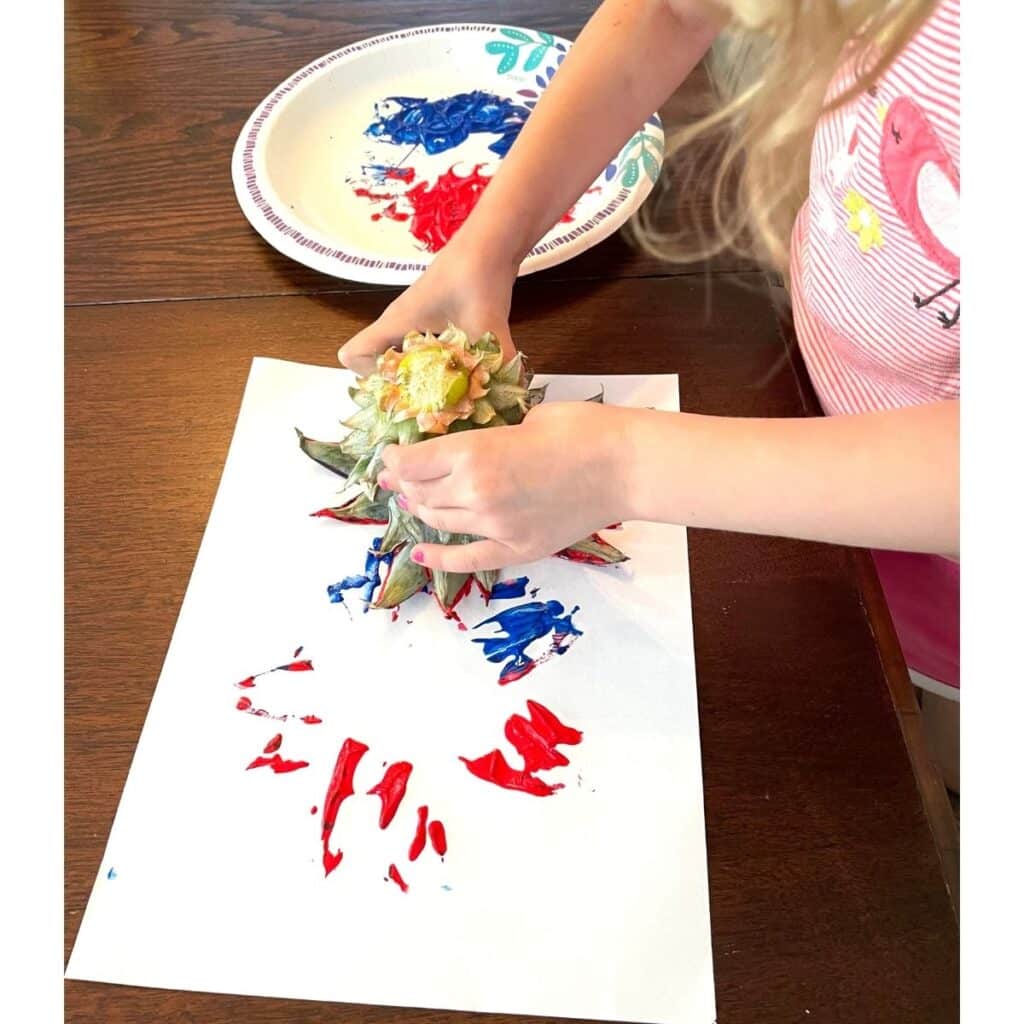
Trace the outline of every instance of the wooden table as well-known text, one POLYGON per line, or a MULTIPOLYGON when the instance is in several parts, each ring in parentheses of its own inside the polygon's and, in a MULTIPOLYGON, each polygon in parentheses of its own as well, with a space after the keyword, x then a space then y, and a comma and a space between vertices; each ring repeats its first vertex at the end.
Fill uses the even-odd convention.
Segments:
MULTIPOLYGON (((256 2, 252 0, 67 0, 67 222, 66 953, 70 952, 217 487, 250 361, 255 354, 331 364, 337 344, 380 312, 392 292, 323 277, 275 254, 249 227, 235 203, 228 170, 233 141, 250 110, 279 81, 312 58, 368 35, 414 24, 487 19, 575 34, 588 14, 588 3, 498 2, 256 2)), ((870 561, 842 547, 691 530, 690 549, 717 999, 720 1022, 944 1022, 958 1019, 958 929, 950 893, 956 830, 924 807, 941 805, 941 787, 922 755, 916 707, 870 561)), ((684 408, 712 414, 790 416, 818 412, 778 293, 765 276, 737 261, 686 273, 635 253, 619 237, 517 286, 513 329, 540 372, 572 371, 583 358, 593 371, 680 373, 684 408)), ((66 982, 68 1021, 402 1022, 471 1019, 471 1015, 169 992, 66 982)), ((707 81, 696 73, 664 109, 669 125, 705 108, 707 81)))

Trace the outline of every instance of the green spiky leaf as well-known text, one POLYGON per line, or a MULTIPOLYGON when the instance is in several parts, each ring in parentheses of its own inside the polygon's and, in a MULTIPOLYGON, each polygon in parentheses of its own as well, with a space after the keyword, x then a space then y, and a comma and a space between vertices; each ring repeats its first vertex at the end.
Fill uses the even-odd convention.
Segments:
POLYGON ((364 431, 353 431, 343 439, 341 443, 341 449, 344 454, 352 459, 353 469, 355 464, 366 452, 370 444, 369 434, 364 431))
POLYGON ((548 385, 546 384, 536 388, 530 388, 527 392, 524 411, 528 412, 532 408, 544 401, 548 385))
POLYGON ((469 578, 468 574, 434 571, 432 575, 433 590, 437 599, 443 608, 447 611, 451 610, 466 582, 469 578))
POLYGON ((376 609, 395 607, 420 591, 427 584, 427 575, 425 570, 411 559, 412 544, 407 544, 395 553, 392 563, 371 607, 376 609))
POLYGON ((500 412, 516 407, 522 408, 526 402, 527 393, 521 386, 510 384, 494 384, 489 388, 487 399, 494 409, 500 412))
POLYGON ((312 439, 303 434, 301 430, 295 428, 299 441, 300 449, 310 458, 322 466, 343 477, 347 477, 355 464, 356 459, 344 451, 341 442, 324 442, 312 439))
POLYGON ((489 596, 500 576, 500 570, 482 570, 475 573, 475 578, 486 595, 489 596))
POLYGON ((475 403, 471 419, 475 425, 485 425, 495 418, 496 411, 492 404, 486 399, 481 398, 475 403))
POLYGON ((578 562, 602 565, 614 564, 627 561, 628 557, 621 551, 602 539, 597 533, 557 553, 559 557, 578 562))
POLYGON ((358 410, 343 423, 344 426, 352 430, 361 431, 369 431, 373 429, 379 421, 380 417, 378 412, 374 406, 368 405, 358 410))
POLYGON ((339 506, 325 508, 310 514, 314 516, 331 518, 350 523, 369 523, 380 524, 388 522, 389 512, 387 504, 370 500, 365 494, 360 493, 355 497, 339 506))
POLYGON ((397 426, 397 442, 401 445, 407 445, 415 443, 422 439, 423 435, 420 431, 415 419, 411 419, 400 422, 397 426))
POLYGON ((516 355, 492 375, 492 380, 497 383, 502 384, 518 385, 522 383, 522 379, 524 375, 524 360, 521 353, 516 353, 516 355))

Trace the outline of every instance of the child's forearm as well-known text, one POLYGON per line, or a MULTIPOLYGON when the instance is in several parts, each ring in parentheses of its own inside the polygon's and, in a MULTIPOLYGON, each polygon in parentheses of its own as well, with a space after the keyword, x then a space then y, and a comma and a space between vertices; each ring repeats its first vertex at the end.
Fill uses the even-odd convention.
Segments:
POLYGON ((700 0, 606 0, 585 27, 474 210, 456 237, 457 243, 487 261, 517 267, 535 242, 565 213, 649 115, 663 103, 707 51, 718 27, 700 0))
POLYGON ((959 555, 959 402, 951 401, 863 415, 805 419, 743 419, 629 410, 632 430, 615 432, 616 459, 624 484, 624 517, 880 548, 959 555))

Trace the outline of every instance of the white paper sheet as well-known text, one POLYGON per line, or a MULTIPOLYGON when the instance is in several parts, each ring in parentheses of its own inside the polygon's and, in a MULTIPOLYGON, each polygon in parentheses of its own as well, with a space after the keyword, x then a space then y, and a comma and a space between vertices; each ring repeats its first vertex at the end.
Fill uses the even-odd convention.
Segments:
MULTIPOLYGON (((505 573, 528 576, 531 595, 485 605, 475 592, 458 606, 469 631, 462 631, 423 593, 401 607, 396 622, 387 610, 364 613, 357 591, 347 591, 345 605, 328 601, 326 585, 362 571, 365 549, 380 527, 347 525, 308 514, 331 503, 341 480, 300 453, 293 426, 318 439, 336 439, 349 406, 346 371, 256 358, 213 510, 68 969, 69 978, 178 989, 379 1004, 688 1024, 710 1024, 715 1018, 698 726, 685 530, 664 525, 634 524, 604 535, 632 558, 620 567, 590 567, 552 559, 505 573), (523 763, 503 733, 510 715, 526 715, 529 698, 584 734, 581 743, 557 747, 570 763, 537 774, 564 787, 546 798, 504 789, 472 776, 461 760, 501 749, 513 767, 523 763), (493 634, 495 627, 472 628, 500 610, 529 601, 560 600, 582 633, 568 649, 505 687, 473 638, 493 634), (339 748, 349 736, 369 745, 355 773, 355 795, 342 803, 329 848, 344 850, 343 862, 325 878, 320 835, 324 797, 339 748), (407 792, 391 825, 379 829, 380 799, 365 793, 399 759, 413 764, 407 792), (428 846, 414 863, 408 857, 420 804, 445 825, 448 848, 443 860, 428 846), (288 774, 246 767, 281 732, 280 757, 310 763, 288 774), (250 689, 236 687, 246 677, 292 660, 298 646, 314 670, 260 675, 250 689), (236 708, 246 695, 255 707, 295 717, 276 722, 236 708), (404 893, 386 875, 393 862, 410 888, 404 893)), ((549 399, 589 397, 603 383, 608 403, 678 409, 675 376, 550 377, 549 399)), ((528 649, 531 656, 549 649, 547 637, 528 649)))

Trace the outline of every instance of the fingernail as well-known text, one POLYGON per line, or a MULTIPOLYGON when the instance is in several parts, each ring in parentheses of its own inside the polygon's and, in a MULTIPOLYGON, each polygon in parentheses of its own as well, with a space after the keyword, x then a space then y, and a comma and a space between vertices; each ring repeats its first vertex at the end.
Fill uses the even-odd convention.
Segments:
POLYGON ((408 511, 409 506, 408 499, 402 494, 398 494, 396 498, 396 502, 399 507, 404 511, 408 511))
POLYGON ((377 485, 381 488, 387 490, 394 490, 389 477, 383 473, 379 473, 377 479, 377 485))
POLYGON ((423 564, 425 557, 422 551, 417 549, 412 552, 412 560, 419 564, 423 564))

